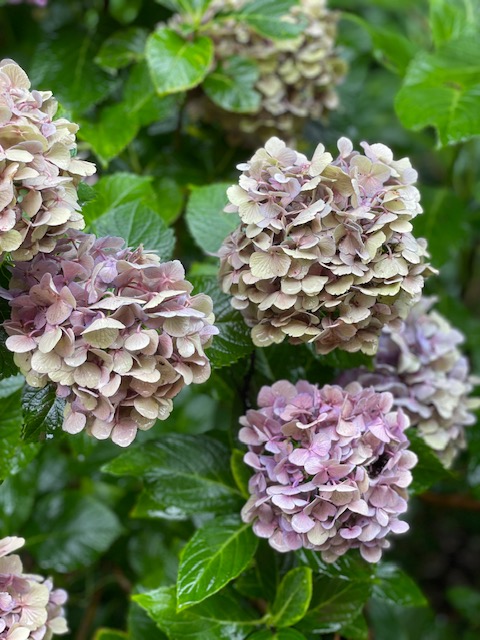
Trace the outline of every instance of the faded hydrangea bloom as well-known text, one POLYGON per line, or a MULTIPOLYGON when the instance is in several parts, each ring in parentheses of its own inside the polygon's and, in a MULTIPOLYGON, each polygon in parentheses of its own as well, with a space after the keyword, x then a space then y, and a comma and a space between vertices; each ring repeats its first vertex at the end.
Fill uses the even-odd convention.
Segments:
POLYGON ((8 537, 0 540, 0 640, 50 640, 53 636, 62 635, 68 632, 63 606, 67 599, 67 593, 61 589, 53 589, 52 581, 41 576, 27 574, 23 572, 22 562, 19 555, 8 555, 23 546, 25 539, 16 537, 8 537))
POLYGON ((420 296, 425 278, 433 272, 424 262, 427 241, 413 237, 411 219, 421 212, 418 190, 413 186, 418 176, 408 159, 394 160, 391 150, 383 145, 362 143, 364 153, 354 152, 350 140, 343 138, 338 141, 339 156, 334 160, 320 143, 311 160, 289 148, 275 136, 248 161, 238 167, 242 172, 238 183, 227 190, 230 204, 225 210, 239 215, 241 222, 238 228, 226 238, 219 252, 221 260, 220 274, 223 290, 233 296, 232 305, 241 311, 252 330, 253 341, 259 347, 281 342, 287 337, 292 343, 313 342, 318 353, 325 354, 336 348, 373 354, 376 350, 380 331, 385 324, 406 316, 410 305, 420 296))
POLYGON ((90 176, 96 171, 93 164, 75 158, 76 147, 75 136, 79 126, 63 118, 53 119, 58 108, 51 92, 31 90, 28 76, 13 60, 2 60, 0 64, 0 256, 9 251, 15 261, 28 260, 39 252, 48 252, 52 250, 58 237, 69 228, 80 229, 85 225, 79 209, 76 187, 82 176, 90 176))
POLYGON ((186 384, 206 382, 210 374, 210 363, 204 352, 217 330, 213 325, 212 300, 205 294, 191 295, 192 286, 185 278, 184 268, 179 261, 160 263, 158 256, 144 252, 141 248, 134 251, 124 248, 121 238, 98 238, 78 232, 70 232, 70 236, 59 240, 51 254, 39 254, 31 262, 18 265, 14 268, 9 292, 12 318, 4 324, 8 334, 7 347, 15 353, 15 361, 31 386, 41 387, 50 382, 57 383, 57 395, 66 399, 64 430, 73 434, 85 430, 99 439, 110 438, 120 446, 129 446, 139 429, 148 430, 159 419, 166 419, 172 410, 172 400, 186 384))
POLYGON ((378 353, 375 358, 375 370, 357 369, 345 372, 341 377, 341 381, 357 380, 364 385, 372 385, 379 391, 389 391, 395 396, 395 407, 400 407, 409 415, 412 426, 417 427, 419 434, 434 451, 445 466, 449 467, 460 450, 465 448, 465 427, 475 423, 475 417, 470 411, 480 406, 478 399, 469 397, 476 381, 470 374, 468 361, 457 348, 465 339, 442 315, 431 309, 435 301, 433 298, 422 298, 411 310, 405 322, 395 328, 385 327, 381 335, 378 353))
POLYGON ((409 421, 401 410, 392 411, 393 397, 390 393, 378 393, 354 383, 344 389, 339 386, 326 386, 321 389, 303 380, 294 385, 280 380, 271 387, 262 387, 258 399, 259 409, 249 411, 241 420, 240 440, 250 448, 243 460, 256 471, 249 482, 250 498, 242 510, 244 522, 253 521, 253 530, 259 537, 268 538, 270 545, 278 551, 285 552, 303 547, 320 552, 325 561, 332 562, 352 548, 357 548, 367 561, 376 562, 381 558, 382 550, 389 547, 388 534, 405 532, 409 526, 398 517, 407 510, 407 488, 412 479, 410 470, 417 462, 416 455, 407 449, 409 443, 404 433, 409 421))
MULTIPOLYGON (((259 34, 244 21, 233 17, 218 19, 205 26, 204 33, 214 39, 216 64, 228 62, 234 56, 250 59, 259 66, 259 76, 255 86, 261 97, 260 107, 255 115, 230 114, 203 102, 200 110, 214 121, 220 121, 226 129, 235 132, 240 130, 247 134, 261 134, 264 138, 273 133, 282 132, 288 137, 294 134, 307 119, 318 119, 326 112, 339 106, 335 87, 345 77, 346 63, 339 57, 335 47, 336 43, 338 14, 328 10, 324 0, 301 0, 291 8, 285 19, 293 23, 300 23, 305 25, 298 37, 274 40, 259 34)), ((204 18, 206 23, 221 12, 243 9, 248 0, 214 0, 204 18)))

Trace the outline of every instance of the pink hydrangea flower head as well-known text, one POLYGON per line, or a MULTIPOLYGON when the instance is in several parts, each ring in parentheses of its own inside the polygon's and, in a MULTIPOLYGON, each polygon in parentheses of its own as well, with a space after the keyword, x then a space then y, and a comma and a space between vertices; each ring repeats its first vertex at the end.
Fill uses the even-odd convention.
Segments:
POLYGON ((335 161, 320 143, 311 159, 286 146, 279 138, 271 138, 249 161, 237 167, 242 171, 238 183, 226 191, 231 204, 225 210, 239 215, 240 225, 225 240, 219 252, 221 261, 220 276, 223 290, 232 296, 232 305, 241 311, 252 330, 252 339, 257 346, 267 346, 287 339, 294 344, 311 341, 320 355, 337 348, 374 354, 377 348, 380 331, 384 325, 406 316, 409 307, 420 295, 425 277, 434 271, 425 263, 426 241, 413 237, 411 220, 422 211, 419 202, 419 193, 414 184, 417 176, 408 159, 394 160, 392 152, 382 144, 362 144, 364 153, 356 152, 348 139, 342 137, 338 143, 339 154, 335 161))
POLYGON ((22 546, 25 542, 23 538, 11 537, 0 540, 0 640, 51 640, 52 636, 62 635, 68 632, 63 605, 67 599, 67 593, 61 589, 53 589, 53 582, 40 576, 24 573, 20 556, 10 554, 22 546))
POLYGON ((374 360, 374 372, 361 368, 345 372, 339 379, 340 383, 356 380, 365 385, 372 385, 379 391, 389 391, 395 396, 395 406, 403 409, 409 416, 412 426, 416 427, 419 434, 432 449, 446 467, 450 467, 458 454, 466 446, 465 427, 475 423, 475 416, 470 412, 480 406, 479 399, 470 397, 477 380, 471 375, 468 361, 458 347, 465 341, 462 333, 453 327, 442 315, 432 308, 435 302, 435 298, 425 297, 414 305, 405 321, 395 327, 385 327, 381 334, 378 352, 374 360))
POLYGON ((85 223, 79 209, 76 186, 82 177, 92 175, 95 171, 94 164, 76 159, 76 147, 75 136, 78 126, 64 118, 55 118, 58 105, 51 92, 32 90, 28 76, 13 60, 0 60, 0 256, 10 252, 14 261, 29 260, 39 252, 48 252, 52 250, 58 237, 68 229, 82 229, 85 223))
POLYGON ((393 397, 390 393, 379 393, 354 383, 345 388, 333 385, 320 388, 302 380, 295 385, 281 380, 270 387, 263 387, 258 397, 258 409, 249 411, 241 420, 240 441, 249 447, 244 462, 255 470, 248 484, 251 496, 241 512, 244 522, 253 522, 253 530, 260 537, 267 538, 274 549, 285 552, 303 547, 320 552, 325 561, 332 562, 352 548, 357 548, 367 561, 376 562, 381 558, 382 550, 389 547, 388 534, 405 532, 409 526, 398 517, 407 510, 407 488, 412 479, 410 470, 418 459, 407 447, 409 443, 404 432, 409 422, 402 410, 392 411, 393 397))
POLYGON ((147 430, 159 419, 167 419, 172 409, 172 400, 186 384, 206 382, 210 374, 210 363, 204 351, 217 331, 213 324, 212 300, 205 294, 191 295, 192 286, 185 278, 184 268, 179 261, 161 263, 158 257, 139 248, 134 251, 125 248, 121 238, 99 238, 74 231, 60 240, 50 254, 38 254, 30 263, 22 263, 14 268, 9 292, 12 315, 5 327, 8 334, 7 347, 15 353, 15 360, 30 385, 41 387, 50 382, 57 384, 57 394, 66 400, 64 429, 71 433, 86 431, 101 440, 109 437, 123 447, 131 443, 139 429, 147 430))

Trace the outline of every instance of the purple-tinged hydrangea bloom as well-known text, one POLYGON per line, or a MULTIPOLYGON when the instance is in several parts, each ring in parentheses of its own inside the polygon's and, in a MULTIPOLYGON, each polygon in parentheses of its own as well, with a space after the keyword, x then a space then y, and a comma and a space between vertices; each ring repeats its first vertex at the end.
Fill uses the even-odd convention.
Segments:
POLYGON ((210 363, 204 351, 217 331, 213 324, 212 300, 205 294, 191 295, 192 286, 185 278, 184 268, 179 261, 160 263, 158 256, 144 252, 141 247, 134 251, 123 248, 124 242, 121 238, 100 238, 73 231, 65 238, 60 239, 51 254, 39 254, 31 261, 14 267, 9 293, 12 316, 4 325, 8 334, 7 347, 15 353, 15 361, 31 386, 41 387, 52 381, 57 385, 57 394, 66 400, 64 429, 71 433, 86 431, 99 439, 110 438, 120 446, 129 446, 139 429, 147 430, 159 419, 166 419, 172 410, 172 400, 186 384, 206 382, 210 374, 210 363))
POLYGON ((318 353, 325 354, 336 348, 373 354, 377 349, 378 337, 383 326, 407 315, 409 307, 420 295, 426 277, 433 271, 425 262, 427 241, 413 237, 411 220, 422 211, 415 183, 417 176, 408 159, 394 160, 392 152, 384 145, 362 143, 364 154, 353 150, 352 143, 344 137, 338 141, 339 156, 334 160, 320 143, 311 159, 287 147, 279 138, 271 138, 248 162, 237 167, 242 171, 238 184, 226 190, 231 204, 225 210, 239 215, 242 223, 225 240, 219 252, 221 260, 220 274, 223 290, 233 296, 232 305, 241 311, 252 330, 252 339, 257 346, 266 346, 288 339, 294 344, 312 341, 318 353))
POLYGON ((249 410, 241 420, 240 441, 249 447, 244 460, 256 472, 249 481, 250 498, 242 510, 244 522, 253 522, 253 530, 259 537, 268 538, 270 545, 278 551, 285 552, 303 547, 320 552, 325 561, 332 562, 352 548, 357 548, 367 561, 376 562, 381 558, 382 550, 389 547, 388 534, 405 532, 409 526, 398 517, 407 510, 407 488, 412 479, 410 470, 417 462, 416 455, 407 449, 409 443, 404 433, 409 421, 401 410, 392 411, 393 397, 390 393, 379 393, 354 383, 345 388, 334 386, 319 388, 303 380, 294 385, 286 381, 280 381, 269 387, 262 387, 258 397, 258 410, 249 410))
POLYGON ((405 322, 395 328, 385 327, 380 338, 379 349, 374 361, 375 371, 369 371, 363 368, 346 371, 340 378, 340 383, 355 380, 364 385, 373 385, 377 391, 389 391, 395 396, 395 407, 401 407, 408 415, 412 425, 418 429, 418 433, 433 450, 446 467, 450 467, 459 451, 465 448, 465 427, 475 423, 475 417, 470 411, 480 406, 478 399, 469 397, 477 380, 470 375, 468 359, 460 353, 459 347, 465 337, 439 313, 431 308, 435 302, 435 298, 422 298, 411 310, 405 322))
POLYGON ((8 537, 0 540, 0 640, 49 640, 55 635, 61 635, 68 632, 63 606, 67 599, 67 593, 61 589, 53 589, 53 582, 40 576, 27 574, 23 572, 22 562, 19 556, 10 554, 21 547, 25 542, 23 538, 13 537, 8 537))
POLYGON ((50 252, 55 245, 56 238, 70 228, 83 229, 84 221, 79 209, 76 186, 82 177, 92 175, 96 167, 91 163, 79 160, 75 157, 76 149, 75 134, 78 129, 77 125, 63 118, 54 119, 57 109, 57 103, 51 92, 31 90, 29 77, 14 61, 6 59, 0 62, 0 257, 9 251, 15 261, 28 260, 39 252, 50 252))

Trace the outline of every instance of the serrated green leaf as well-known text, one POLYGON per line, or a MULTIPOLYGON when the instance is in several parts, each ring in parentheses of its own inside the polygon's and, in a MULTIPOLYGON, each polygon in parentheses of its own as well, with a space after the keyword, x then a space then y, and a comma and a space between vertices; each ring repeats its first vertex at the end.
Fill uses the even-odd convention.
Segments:
POLYGON ((289 628, 281 629, 275 631, 271 631, 266 629, 259 631, 250 636, 249 636, 248 640, 306 640, 305 636, 297 630, 289 628))
POLYGON ((423 493, 436 483, 451 477, 451 473, 444 467, 434 452, 417 433, 414 428, 409 428, 406 433, 410 443, 410 448, 418 457, 418 461, 412 472, 413 476, 413 480, 409 488, 409 492, 414 495, 423 493))
POLYGON ((239 11, 234 13, 236 18, 247 23, 251 27, 259 34, 272 39, 284 39, 295 38, 304 30, 307 25, 307 20, 305 16, 297 17, 295 21, 285 20, 289 13, 292 7, 298 4, 298 0, 254 0, 249 2, 239 11))
POLYGON ((46 433, 52 434, 56 429, 61 430, 64 418, 64 411, 65 401, 56 396, 55 385, 48 385, 42 388, 36 388, 25 385, 22 394, 21 405, 22 403, 23 425, 22 436, 25 441, 34 441, 38 440, 40 436, 46 433))
POLYGON ((167 27, 162 27, 148 37, 145 52, 146 58, 154 85, 159 95, 165 95, 185 91, 194 87, 201 83, 209 71, 213 58, 213 43, 209 38, 201 36, 191 40, 185 40, 175 31, 167 27))
POLYGON ((305 615, 309 607, 312 596, 312 570, 308 567, 297 567, 286 574, 279 585, 275 599, 268 617, 268 624, 275 627, 287 627, 292 626, 299 622, 305 615))
POLYGON ((329 578, 336 578, 364 583, 373 581, 374 577, 374 572, 373 565, 364 560, 359 554, 350 553, 346 554, 333 563, 328 563, 321 559, 321 555, 313 551, 302 548, 295 553, 300 561, 311 568, 313 572, 329 578))
POLYGON ((104 471, 117 475, 131 475, 144 479, 152 509, 155 502, 159 511, 173 509, 177 516, 202 512, 211 512, 223 514, 240 509, 242 502, 241 494, 235 489, 228 463, 228 451, 220 442, 207 436, 171 434, 164 434, 158 440, 143 447, 133 447, 106 465, 104 471))
POLYGON ((212 345, 208 350, 208 356, 214 368, 228 366, 252 352, 254 347, 250 337, 250 332, 239 312, 231 308, 230 298, 221 291, 217 278, 210 276, 193 276, 191 281, 197 291, 202 291, 211 297, 213 301, 215 317, 215 324, 220 333, 214 337, 212 345))
POLYGON ((235 216, 224 213, 224 209, 228 202, 226 191, 232 183, 218 183, 216 184, 193 188, 187 206, 186 219, 189 230, 196 243, 205 253, 214 254, 218 251, 226 237, 237 227, 238 221, 235 216))
POLYGON ((315 634, 332 633, 338 631, 343 626, 353 621, 360 613, 371 593, 371 583, 338 578, 332 578, 325 576, 315 578, 313 585, 313 592, 310 610, 299 623, 299 629, 304 632, 315 634))
POLYGON ((411 577, 394 564, 382 562, 377 567, 376 576, 373 583, 373 589, 372 593, 373 597, 406 607, 418 607, 427 605, 427 601, 420 589, 415 583, 411 577))
POLYGON ((251 469, 245 464, 244 459, 245 452, 235 449, 231 453, 230 464, 231 470, 237 486, 245 498, 248 499, 250 495, 248 488, 248 484, 252 474, 251 469))
POLYGON ((96 561, 101 554, 107 550, 123 530, 115 513, 102 503, 94 498, 75 491, 65 491, 47 495, 37 503, 31 528, 35 531, 31 537, 32 551, 41 567, 63 573, 85 568, 96 561))
POLYGON ((33 57, 33 63, 29 74, 33 86, 42 89, 48 88, 63 105, 76 113, 81 113, 107 96, 113 87, 113 78, 100 68, 91 62, 96 54, 95 45, 90 35, 84 34, 77 28, 60 31, 53 40, 44 40, 40 42, 33 57))
POLYGON ((167 640, 167 636, 162 633, 151 617, 149 617, 146 611, 135 602, 131 602, 130 605, 128 615, 128 640, 167 640))
POLYGON ((227 59, 210 74, 206 78, 203 84, 203 89, 210 99, 221 108, 235 113, 254 113, 259 110, 261 102, 261 94, 254 88, 259 76, 258 66, 250 60, 238 56, 234 56, 227 59))
POLYGON ((139 27, 130 27, 130 28, 114 33, 105 40, 100 49, 94 61, 101 66, 113 69, 119 69, 142 59, 144 51, 147 35, 147 31, 139 27))
POLYGON ((93 187, 95 197, 85 204, 82 212, 87 223, 90 223, 107 213, 114 211, 122 204, 140 202, 146 204, 151 203, 155 197, 152 185, 152 178, 149 176, 140 176, 125 172, 119 172, 101 178, 93 187))
POLYGON ((126 242, 127 246, 135 248, 142 244, 146 250, 155 251, 162 261, 169 260, 172 255, 175 243, 174 231, 166 226, 161 217, 153 210, 142 203, 137 203, 120 205, 114 210, 95 220, 92 226, 96 234, 100 236, 111 235, 122 237, 126 242))
POLYGON ((174 130, 178 122, 178 111, 182 98, 182 94, 159 97, 156 93, 149 71, 147 64, 143 61, 134 65, 131 69, 125 84, 122 99, 126 112, 135 118, 139 126, 146 126, 152 123, 166 122, 172 128, 168 130, 174 130))
POLYGON ((175 588, 162 587, 156 590, 132 596, 133 600, 146 610, 149 615, 168 636, 170 640, 222 640, 243 639, 250 633, 254 625, 259 624, 254 611, 230 592, 217 594, 200 604, 183 611, 177 612, 176 607, 175 588))
POLYGON ((430 10, 429 20, 433 38, 436 48, 451 40, 455 40, 467 34, 471 35, 479 28, 480 11, 480 7, 475 0, 429 0, 430 10))
POLYGON ((177 586, 177 604, 179 611, 200 602, 217 592, 246 569, 256 551, 258 539, 253 533, 250 524, 243 523, 238 515, 220 517, 209 521, 196 532, 181 552, 177 586))
POLYGON ((403 85, 396 97, 395 106, 398 115, 403 125, 410 129, 418 130, 430 125, 437 129, 439 145, 443 146, 463 141, 480 134, 480 51, 478 45, 478 38, 465 36, 460 39, 446 43, 433 54, 421 52, 410 63, 403 85))

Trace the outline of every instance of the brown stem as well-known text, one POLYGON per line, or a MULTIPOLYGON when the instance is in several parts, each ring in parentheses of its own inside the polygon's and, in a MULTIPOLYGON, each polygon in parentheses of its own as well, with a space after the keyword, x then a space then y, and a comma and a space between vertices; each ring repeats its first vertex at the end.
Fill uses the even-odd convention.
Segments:
POLYGON ((102 592, 102 588, 98 588, 93 594, 90 600, 84 616, 80 625, 77 633, 74 640, 88 640, 91 636, 89 633, 96 614, 97 609, 100 603, 102 592))

